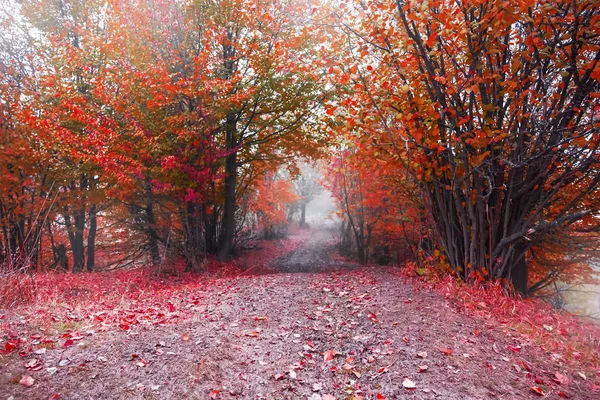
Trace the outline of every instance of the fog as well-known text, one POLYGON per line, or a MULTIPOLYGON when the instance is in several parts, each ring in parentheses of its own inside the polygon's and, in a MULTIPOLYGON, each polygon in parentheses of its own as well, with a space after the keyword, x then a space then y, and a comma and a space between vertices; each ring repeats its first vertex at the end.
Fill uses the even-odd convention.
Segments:
POLYGON ((307 203, 306 214, 306 222, 310 225, 316 225, 325 224, 329 225, 335 223, 338 219, 335 214, 337 210, 337 207, 331 193, 327 190, 324 189, 321 193, 315 196, 311 201, 307 203))

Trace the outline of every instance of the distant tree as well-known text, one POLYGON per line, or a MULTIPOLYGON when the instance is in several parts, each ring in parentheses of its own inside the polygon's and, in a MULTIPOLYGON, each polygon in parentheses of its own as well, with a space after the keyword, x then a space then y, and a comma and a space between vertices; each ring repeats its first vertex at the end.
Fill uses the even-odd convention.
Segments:
POLYGON ((293 182, 295 193, 300 197, 292 206, 292 215, 296 209, 300 212, 299 220, 299 226, 303 229, 306 225, 306 205, 324 190, 320 182, 321 176, 320 172, 315 166, 305 162, 301 162, 299 165, 299 171, 300 175, 293 182))

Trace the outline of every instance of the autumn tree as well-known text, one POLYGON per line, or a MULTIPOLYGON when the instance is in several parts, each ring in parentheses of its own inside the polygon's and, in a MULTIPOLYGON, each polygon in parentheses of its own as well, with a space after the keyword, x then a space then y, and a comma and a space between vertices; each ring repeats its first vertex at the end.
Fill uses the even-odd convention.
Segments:
POLYGON ((443 258, 438 261, 452 268, 463 280, 483 279, 504 280, 523 293, 539 285, 529 282, 528 260, 535 256, 530 250, 548 243, 557 232, 568 235, 581 228, 590 235, 597 230, 599 169, 598 148, 600 142, 598 114, 600 46, 599 11, 594 1, 527 1, 423 2, 398 0, 386 2, 345 3, 337 18, 347 52, 339 83, 352 84, 358 102, 364 104, 351 119, 336 115, 338 121, 350 124, 352 118, 370 119, 372 128, 371 133, 384 151, 401 162, 404 170, 418 183, 443 258))

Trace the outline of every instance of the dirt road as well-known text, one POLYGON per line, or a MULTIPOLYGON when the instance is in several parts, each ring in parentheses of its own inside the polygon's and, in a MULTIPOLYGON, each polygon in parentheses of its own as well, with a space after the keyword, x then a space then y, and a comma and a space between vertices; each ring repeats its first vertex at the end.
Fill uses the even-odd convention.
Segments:
MULTIPOLYGON (((548 375, 560 370, 560 363, 552 364, 533 344, 521 338, 507 337, 456 311, 442 295, 401 280, 397 270, 363 269, 332 262, 326 251, 327 232, 317 231, 292 254, 275 261, 282 271, 294 272, 214 280, 200 289, 174 288, 163 302, 168 300, 170 309, 164 317, 165 325, 143 317, 148 311, 131 302, 126 312, 138 315, 139 323, 123 329, 98 329, 93 320, 79 325, 78 330, 82 337, 69 344, 58 333, 52 338, 57 345, 37 346, 24 358, 14 353, 0 357, 0 399, 312 399, 532 399, 540 397, 530 390, 537 380, 549 382, 548 375), (24 374, 36 380, 30 388, 18 383, 24 374), (336 272, 314 272, 336 267, 336 272), (183 320, 184 312, 192 317, 183 320)), ((575 399, 595 399, 598 395, 587 390, 582 381, 573 380, 569 387, 560 389, 575 399)), ((559 399, 557 391, 546 398, 559 399)))

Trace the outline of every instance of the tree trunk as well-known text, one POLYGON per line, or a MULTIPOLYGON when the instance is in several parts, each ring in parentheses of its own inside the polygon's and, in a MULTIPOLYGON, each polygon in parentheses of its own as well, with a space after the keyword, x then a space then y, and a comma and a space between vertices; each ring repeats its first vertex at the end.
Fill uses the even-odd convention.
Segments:
POLYGON ((236 132, 237 118, 235 114, 228 114, 226 123, 227 143, 227 150, 230 152, 226 159, 225 191, 222 222, 219 243, 219 248, 218 259, 224 261, 229 259, 233 249, 233 245, 235 230, 235 211, 236 195, 237 173, 237 149, 236 132))
POLYGON ((514 262, 510 276, 514 289, 518 292, 524 295, 528 295, 528 267, 526 259, 526 250, 525 246, 521 244, 517 244, 515 247, 516 261, 514 262))
POLYGON ((146 205, 145 209, 146 225, 145 229, 147 237, 153 265, 158 265, 161 260, 158 243, 158 236, 155 229, 154 203, 154 199, 152 189, 149 181, 147 179, 145 183, 146 199, 146 205))
POLYGON ((200 214, 201 206, 198 204, 191 201, 186 202, 185 219, 185 230, 184 247, 186 259, 186 272, 199 272, 203 270, 205 257, 205 242, 202 223, 202 217, 200 214))
POLYGON ((87 271, 92 272, 94 268, 95 264, 95 244, 97 229, 97 208, 95 204, 90 207, 89 215, 90 221, 87 242, 87 271))
POLYGON ((306 226, 306 204, 302 204, 301 207, 301 213, 299 225, 302 229, 303 228, 306 226))

